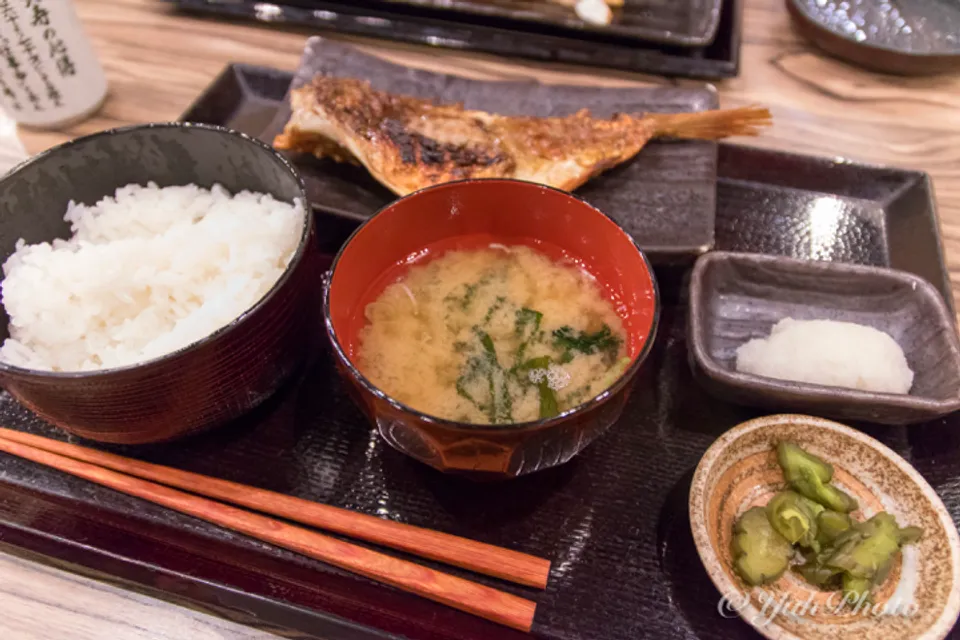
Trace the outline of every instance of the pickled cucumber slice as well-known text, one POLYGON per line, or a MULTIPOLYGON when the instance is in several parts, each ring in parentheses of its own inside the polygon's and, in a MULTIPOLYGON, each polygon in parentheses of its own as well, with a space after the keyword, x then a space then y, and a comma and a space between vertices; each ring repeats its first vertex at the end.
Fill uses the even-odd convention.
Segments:
POLYGON ((777 454, 778 462, 788 482, 801 478, 801 470, 807 469, 814 473, 823 484, 829 483, 833 476, 833 466, 816 456, 805 451, 793 442, 783 441, 777 445, 777 454))
POLYGON ((788 479, 791 487, 804 496, 819 503, 829 509, 844 513, 855 511, 858 507, 858 503, 855 499, 839 489, 822 481, 819 474, 811 467, 803 467, 797 472, 799 476, 793 479, 788 479))
POLYGON ((923 530, 921 527, 913 526, 909 526, 899 530, 901 546, 907 544, 911 544, 919 541, 923 534, 923 530))
POLYGON ((842 579, 842 587, 845 604, 856 605, 861 602, 868 603, 871 601, 871 590, 874 584, 871 580, 864 578, 857 578, 845 573, 842 579))
POLYGON ((885 573, 895 554, 900 548, 900 532, 894 516, 882 511, 866 522, 861 523, 838 538, 837 547, 825 564, 842 570, 851 577, 872 581, 881 573, 885 573))
POLYGON ((796 492, 788 490, 776 494, 767 505, 766 509, 767 515, 773 528, 790 543, 819 550, 817 539, 818 528, 816 510, 812 503, 796 492))
POLYGON ((805 563, 796 567, 796 571, 809 583, 823 589, 833 589, 838 586, 842 573, 839 569, 822 564, 821 559, 815 554, 811 554, 805 563))
POLYGON ((773 582, 785 572, 793 555, 793 549, 790 543, 773 528, 763 507, 753 507, 743 514, 734 526, 734 535, 732 543, 735 569, 742 579, 750 585, 757 586, 773 582))
POLYGON ((817 516, 818 530, 818 540, 822 546, 827 546, 834 542, 841 534, 849 529, 853 526, 853 520, 845 513, 828 510, 824 510, 817 516))

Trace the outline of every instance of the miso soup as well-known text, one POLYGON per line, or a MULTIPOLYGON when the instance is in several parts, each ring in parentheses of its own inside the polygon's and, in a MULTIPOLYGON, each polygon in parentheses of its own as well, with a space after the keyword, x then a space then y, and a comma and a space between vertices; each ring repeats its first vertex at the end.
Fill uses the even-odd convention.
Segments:
POLYGON ((471 423, 515 423, 551 417, 597 396, 616 380, 628 364, 623 323, 595 280, 578 265, 558 262, 529 247, 494 245, 476 250, 452 250, 425 264, 412 266, 400 280, 389 285, 365 310, 367 324, 361 329, 357 366, 371 382, 400 402, 431 416, 471 423))

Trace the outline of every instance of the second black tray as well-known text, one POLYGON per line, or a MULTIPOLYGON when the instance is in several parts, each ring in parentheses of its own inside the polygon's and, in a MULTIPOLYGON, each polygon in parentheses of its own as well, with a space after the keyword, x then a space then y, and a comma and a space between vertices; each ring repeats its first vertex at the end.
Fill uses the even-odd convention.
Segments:
POLYGON ((246 18, 273 25, 286 23, 306 26, 324 33, 341 33, 394 40, 437 47, 484 52, 509 57, 519 57, 545 61, 594 66, 666 76, 720 79, 737 76, 739 70, 741 0, 723 0, 718 27, 713 42, 705 47, 687 47, 650 44, 643 46, 624 38, 606 34, 572 33, 547 26, 527 25, 480 17, 468 21, 431 17, 414 8, 399 7, 395 9, 372 8, 361 2, 314 0, 284 0, 274 3, 255 2, 251 0, 167 0, 184 10, 226 18, 246 18))
MULTIPOLYGON (((893 267, 917 274, 935 285, 952 309, 953 301, 948 274, 943 262, 938 219, 930 180, 925 173, 720 143, 719 147, 715 241, 717 249, 779 254, 794 257, 893 267)), ((215 124, 236 129, 257 137, 271 125, 293 78, 293 73, 270 68, 233 64, 226 67, 197 101, 181 116, 181 120, 215 124)), ((320 209, 345 229, 353 229, 359 222, 355 215, 317 203, 320 209)))

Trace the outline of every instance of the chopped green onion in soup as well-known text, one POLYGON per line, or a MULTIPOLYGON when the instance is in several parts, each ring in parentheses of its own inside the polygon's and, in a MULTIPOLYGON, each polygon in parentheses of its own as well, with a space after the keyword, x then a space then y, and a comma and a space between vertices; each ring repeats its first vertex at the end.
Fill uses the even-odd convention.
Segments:
POLYGON ((531 421, 555 416, 599 395, 619 378, 629 362, 624 343, 624 328, 610 301, 606 299, 595 280, 577 267, 558 263, 528 246, 513 246, 504 251, 499 245, 491 248, 450 251, 426 264, 412 266, 401 280, 389 286, 365 311, 367 322, 360 335, 359 366, 363 374, 390 396, 424 413, 453 420, 497 424, 531 421))

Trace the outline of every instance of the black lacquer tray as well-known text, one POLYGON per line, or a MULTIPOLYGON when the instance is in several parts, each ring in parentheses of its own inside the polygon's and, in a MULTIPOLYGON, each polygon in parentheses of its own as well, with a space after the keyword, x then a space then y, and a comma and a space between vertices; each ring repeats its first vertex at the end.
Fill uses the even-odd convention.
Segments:
MULTIPOLYGON (((393 451, 378 438, 348 398, 327 351, 320 351, 303 374, 254 414, 213 433, 162 446, 111 449, 124 454, 461 535, 551 558, 554 564, 548 589, 541 593, 514 589, 539 601, 533 634, 550 639, 751 638, 757 634, 741 621, 718 613, 719 596, 700 564, 688 526, 687 495, 692 472, 704 450, 725 430, 758 413, 710 398, 694 382, 687 366, 683 277, 660 280, 666 297, 660 335, 620 422, 569 464, 507 483, 478 484, 437 473, 393 451)), ((465 639, 520 638, 521 634, 194 520, 12 457, 0 455, 0 547, 296 637, 465 639)), ((720 144, 716 239, 719 248, 899 267, 929 279, 950 299, 930 184, 925 174, 720 144)), ((901 428, 856 425, 907 457, 942 496, 955 521, 960 519, 960 414, 930 423, 901 428)), ((233 66, 184 118, 229 125, 255 134, 270 120, 291 76, 275 70, 233 66)), ((58 436, 5 394, 0 397, 0 423, 31 432, 58 436)), ((318 226, 325 250, 334 251, 357 222, 318 211, 318 226)))
POLYGON ((646 43, 614 34, 560 28, 552 25, 425 9, 419 6, 400 3, 315 0, 283 0, 267 3, 250 0, 167 0, 182 10, 222 18, 252 19, 271 25, 287 24, 305 26, 326 34, 339 33, 387 39, 430 46, 482 52, 504 56, 599 67, 666 76, 718 79, 734 77, 739 73, 742 0, 722 0, 718 23, 711 43, 704 46, 685 46, 652 42, 646 43))
MULTIPOLYGON (((722 4, 722 0, 625 0, 614 10, 610 24, 591 24, 580 19, 571 6, 565 6, 558 2, 539 0, 369 0, 367 4, 403 5, 435 10, 436 15, 456 16, 463 13, 468 16, 502 18, 536 24, 564 27, 571 30, 632 37, 641 41, 658 42, 683 46, 707 46, 716 35, 722 4)), ((295 0, 301 4, 311 0, 295 0)))

